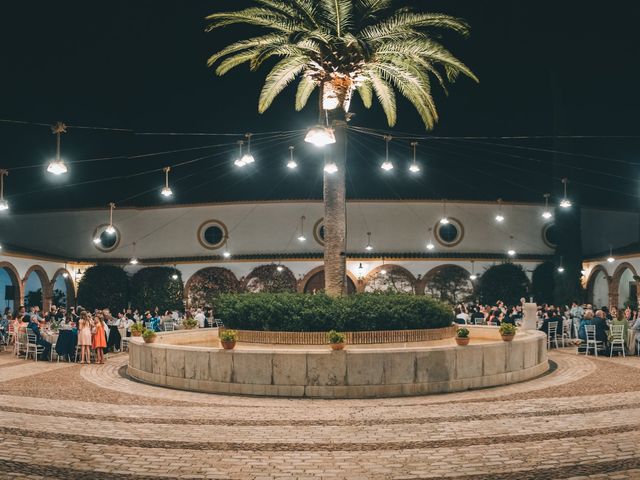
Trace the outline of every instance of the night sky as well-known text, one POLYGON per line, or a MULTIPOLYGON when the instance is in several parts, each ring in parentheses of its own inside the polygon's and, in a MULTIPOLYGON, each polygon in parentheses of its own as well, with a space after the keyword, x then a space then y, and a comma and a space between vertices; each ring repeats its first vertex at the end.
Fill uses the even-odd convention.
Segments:
MULTIPOLYGON (((132 130, 71 129, 62 140, 63 159, 71 162, 106 157, 124 157, 213 145, 221 146, 154 156, 74 163, 68 176, 53 179, 44 171, 55 150, 55 140, 48 127, 0 122, 0 167, 11 170, 4 192, 14 211, 104 206, 111 201, 130 206, 159 204, 163 173, 131 175, 208 156, 173 170, 174 204, 236 200, 321 198, 321 153, 302 143, 302 134, 255 142, 256 163, 250 170, 236 171, 232 165, 239 136, 158 136, 139 133, 175 132, 243 133, 301 130, 315 122, 314 99, 303 113, 294 112, 294 88, 285 91, 266 114, 257 114, 257 99, 267 68, 253 74, 244 66, 221 78, 205 65, 208 55, 251 32, 239 27, 206 34, 204 16, 218 10, 239 8, 249 1, 157 0, 66 0, 59 2, 22 0, 5 5, 0 40, 2 52, 0 119, 50 124, 60 119, 70 125, 132 130), (289 145, 294 145, 300 168, 294 173, 285 168, 289 145)), ((378 168, 384 153, 384 141, 354 133, 350 143, 348 193, 350 198, 432 198, 520 201, 542 201, 543 192, 559 193, 561 177, 570 178, 570 196, 584 205, 637 209, 640 171, 640 134, 637 117, 640 106, 637 24, 640 20, 640 4, 626 1, 599 3, 571 1, 466 0, 424 1, 410 2, 421 9, 461 16, 472 24, 472 36, 465 40, 447 36, 444 42, 482 79, 479 85, 462 77, 448 95, 436 94, 441 120, 431 135, 438 137, 573 136, 631 136, 636 138, 580 139, 422 139, 418 154, 424 170, 418 179, 408 176, 409 139, 393 141, 390 150, 398 168, 386 175, 378 168)), ((352 105, 354 126, 386 130, 385 117, 378 106, 367 112, 357 99, 352 105)), ((420 136, 428 135, 410 104, 401 99, 396 131, 420 136)))

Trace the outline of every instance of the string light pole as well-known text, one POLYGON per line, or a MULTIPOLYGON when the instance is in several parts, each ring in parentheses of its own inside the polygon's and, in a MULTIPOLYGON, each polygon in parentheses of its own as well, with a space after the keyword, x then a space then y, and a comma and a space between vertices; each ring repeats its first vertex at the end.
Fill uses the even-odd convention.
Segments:
POLYGON ((5 169, 0 169, 0 211, 6 211, 9 209, 9 205, 8 201, 4 198, 4 177, 8 176, 9 172, 5 169))
POLYGON ((52 131, 56 136, 56 155, 55 159, 50 162, 47 168, 47 172, 51 173, 55 175, 61 175, 67 173, 68 169, 61 157, 61 134, 68 132, 65 123, 59 122, 52 126, 52 131))

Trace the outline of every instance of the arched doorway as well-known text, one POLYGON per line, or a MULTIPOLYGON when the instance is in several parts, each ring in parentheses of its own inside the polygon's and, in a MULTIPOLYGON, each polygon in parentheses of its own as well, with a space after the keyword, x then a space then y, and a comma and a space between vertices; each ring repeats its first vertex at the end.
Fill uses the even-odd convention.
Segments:
MULTIPOLYGON (((303 289, 302 287, 302 292, 312 294, 319 293, 324 291, 324 267, 318 267, 307 274, 302 281, 303 289)), ((348 272, 347 277, 347 294, 353 294, 357 291, 355 283, 348 272)))
POLYGON ((395 265, 382 265, 372 270, 366 277, 364 290, 366 293, 383 292, 410 293, 415 293, 415 277, 409 271, 402 267, 395 265))
POLYGON ((587 286, 589 303, 590 303, 597 308, 608 305, 609 301, 609 279, 606 270, 600 266, 596 266, 592 272, 589 278, 587 286))
POLYGON ((637 274, 635 268, 630 264, 625 262, 618 266, 613 275, 610 288, 610 305, 620 307, 629 305, 633 308, 637 308, 637 281, 636 283, 637 274))
POLYGON ((54 275, 51 282, 52 294, 52 304, 61 307, 67 307, 75 305, 75 289, 71 278, 71 274, 65 269, 59 269, 54 275))
POLYGON ((39 307, 42 311, 49 309, 51 298, 51 286, 46 273, 43 268, 37 265, 30 268, 23 279, 23 286, 24 304, 26 308, 39 307))
POLYGON ((0 262, 0 296, 2 311, 9 307, 14 313, 22 302, 21 287, 18 273, 14 266, 6 262, 0 262))
POLYGON ((217 295, 225 293, 238 293, 240 285, 234 274, 228 269, 220 267, 209 267, 200 270, 193 274, 186 283, 184 290, 185 299, 188 306, 197 307, 211 306, 211 301, 217 295))
POLYGON ((424 293, 439 300, 455 304, 467 302, 474 300, 474 287, 470 279, 470 273, 465 269, 456 265, 441 265, 429 271, 424 278, 424 293))

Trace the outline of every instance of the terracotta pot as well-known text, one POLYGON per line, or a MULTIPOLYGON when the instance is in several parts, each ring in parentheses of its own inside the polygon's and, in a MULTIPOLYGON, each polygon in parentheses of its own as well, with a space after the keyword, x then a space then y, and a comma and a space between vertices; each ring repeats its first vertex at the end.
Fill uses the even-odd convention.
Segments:
POLYGON ((144 342, 147 343, 154 343, 156 341, 157 337, 158 336, 153 336, 151 337, 143 338, 144 342))
POLYGON ((184 325, 184 329, 191 330, 191 329, 195 329, 195 326, 186 325, 185 327, 184 325))
POLYGON ((232 341, 224 342, 226 341, 221 341, 221 346, 222 344, 223 349, 227 350, 231 350, 235 348, 236 344, 236 341, 232 341))
POLYGON ((461 346, 465 346, 469 344, 470 338, 468 337, 455 337, 455 338, 457 345, 461 346))
POLYGON ((130 334, 134 337, 140 337, 142 333, 143 332, 135 331, 130 334))
POLYGON ((516 334, 506 335, 501 334, 502 340, 508 342, 513 340, 516 334))
POLYGON ((346 344, 344 343, 331 343, 331 349, 334 350, 342 350, 344 349, 346 344))

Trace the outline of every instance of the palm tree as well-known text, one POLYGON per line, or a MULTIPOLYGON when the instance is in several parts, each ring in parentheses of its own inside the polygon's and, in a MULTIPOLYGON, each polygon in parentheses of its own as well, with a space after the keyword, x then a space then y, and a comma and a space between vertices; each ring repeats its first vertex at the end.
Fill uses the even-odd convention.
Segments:
POLYGON ((212 55, 207 62, 220 76, 247 62, 253 72, 273 56, 278 60, 268 74, 260 96, 258 109, 261 114, 268 109, 276 97, 292 82, 299 80, 295 101, 296 111, 304 108, 315 89, 319 88, 320 120, 331 120, 336 142, 332 153, 338 169, 337 173, 325 173, 324 181, 325 229, 325 291, 331 295, 342 295, 346 290, 346 201, 345 197, 346 125, 352 94, 357 92, 366 108, 370 108, 375 94, 384 111, 390 128, 397 122, 396 90, 415 106, 427 130, 433 129, 439 116, 430 90, 434 79, 444 90, 462 74, 477 81, 474 73, 439 42, 439 30, 449 30, 465 36, 470 32, 466 21, 443 14, 418 12, 408 7, 394 8, 394 0, 255 0, 255 6, 237 11, 215 13, 208 16, 208 31, 236 24, 244 24, 262 28, 265 34, 235 42, 212 55))

